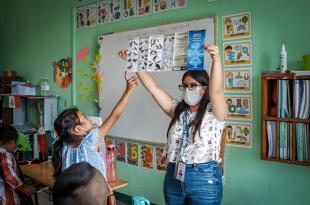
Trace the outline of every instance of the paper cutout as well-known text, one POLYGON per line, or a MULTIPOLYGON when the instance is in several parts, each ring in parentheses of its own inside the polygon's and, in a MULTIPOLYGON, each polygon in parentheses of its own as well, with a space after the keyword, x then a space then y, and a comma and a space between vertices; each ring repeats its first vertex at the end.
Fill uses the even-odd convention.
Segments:
POLYGON ((89 90, 89 88, 86 84, 83 88, 84 92, 88 92, 89 90))
POLYGON ((57 62, 55 62, 53 63, 54 71, 54 82, 55 82, 62 88, 66 88, 71 84, 72 78, 72 62, 71 58, 68 57, 67 59, 62 59, 57 62))
POLYGON ((129 143, 128 141, 127 146, 127 163, 135 166, 138 166, 139 153, 138 150, 138 144, 136 143, 129 143))
POLYGON ((141 145, 141 167, 152 169, 153 169, 153 146, 151 145, 141 145))
POLYGON ((86 71, 83 75, 84 80, 85 79, 89 78, 90 74, 87 72, 86 71))
POLYGON ((83 68, 82 67, 78 67, 76 70, 77 75, 81 75, 81 74, 83 70, 83 68))
POLYGON ((114 142, 116 147, 117 159, 117 160, 122 162, 126 162, 126 142, 122 140, 115 140, 115 142, 114 142))
POLYGON ((78 89, 82 89, 83 85, 81 82, 77 82, 76 85, 77 90, 78 89))
POLYGON ((163 146, 157 146, 156 149, 156 167, 158 171, 165 170, 167 169, 168 161, 167 159, 166 161, 166 156, 163 156, 164 151, 165 147, 163 146))
POLYGON ((85 47, 82 49, 81 50, 76 56, 77 63, 78 62, 79 62, 84 59, 88 54, 89 56, 89 48, 87 47, 85 47))

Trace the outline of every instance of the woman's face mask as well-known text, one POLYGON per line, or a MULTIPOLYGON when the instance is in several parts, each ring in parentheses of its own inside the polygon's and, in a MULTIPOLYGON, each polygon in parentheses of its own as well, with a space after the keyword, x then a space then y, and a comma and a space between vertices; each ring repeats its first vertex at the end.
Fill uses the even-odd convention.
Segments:
POLYGON ((200 93, 200 88, 202 87, 198 86, 194 89, 192 89, 186 88, 184 92, 183 91, 184 99, 185 103, 189 105, 190 106, 194 106, 198 104, 202 98, 202 95, 200 93))

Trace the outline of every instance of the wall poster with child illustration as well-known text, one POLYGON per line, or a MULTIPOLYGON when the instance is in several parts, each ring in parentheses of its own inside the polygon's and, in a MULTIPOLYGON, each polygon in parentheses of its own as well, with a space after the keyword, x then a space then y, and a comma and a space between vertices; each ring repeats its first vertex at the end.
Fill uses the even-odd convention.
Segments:
POLYGON ((252 146, 252 123, 234 122, 226 122, 226 128, 225 126, 226 134, 226 144, 229 145, 247 148, 251 148, 252 146))
POLYGON ((241 38, 246 38, 251 37, 251 13, 249 12, 244 12, 246 13, 242 13, 225 16, 222 17, 222 26, 223 36, 223 40, 227 40, 241 38))
POLYGON ((251 93, 252 91, 252 69, 250 68, 228 68, 224 69, 224 92, 236 92, 251 93))
POLYGON ((252 119, 252 96, 248 95, 225 95, 227 107, 227 118, 232 119, 252 119))
POLYGON ((223 45, 224 57, 223 61, 224 61, 223 65, 226 66, 248 66, 252 65, 252 41, 250 40, 246 40, 244 41, 224 42, 223 45))
POLYGON ((153 169, 153 146, 151 145, 145 145, 141 144, 141 156, 140 154, 141 160, 141 166, 142 168, 146 168, 153 169))

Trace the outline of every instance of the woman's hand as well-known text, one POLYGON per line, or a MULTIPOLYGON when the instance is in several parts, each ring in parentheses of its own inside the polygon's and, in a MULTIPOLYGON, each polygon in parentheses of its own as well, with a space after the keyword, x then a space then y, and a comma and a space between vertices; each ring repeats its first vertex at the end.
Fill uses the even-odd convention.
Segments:
POLYGON ((138 77, 134 76, 130 78, 128 78, 127 73, 127 72, 126 70, 124 76, 127 83, 126 90, 125 92, 129 92, 129 93, 133 91, 137 86, 138 85, 137 78, 138 77))
POLYGON ((122 49, 123 50, 120 50, 118 54, 120 58, 122 58, 124 60, 128 59, 127 58, 127 51, 122 49))
POLYGON ((213 61, 220 61, 219 48, 215 45, 206 45, 205 48, 206 51, 210 54, 213 61))

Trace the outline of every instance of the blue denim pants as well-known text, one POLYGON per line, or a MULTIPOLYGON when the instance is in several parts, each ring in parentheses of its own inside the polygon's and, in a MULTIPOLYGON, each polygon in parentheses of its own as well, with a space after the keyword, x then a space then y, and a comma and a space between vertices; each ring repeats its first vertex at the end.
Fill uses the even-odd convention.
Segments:
POLYGON ((168 165, 164 183, 164 193, 165 201, 167 205, 220 205, 222 198, 222 178, 220 169, 220 165, 216 162, 207 162, 209 163, 194 164, 186 165, 186 170, 184 183, 174 178, 175 163, 169 163, 168 165))

